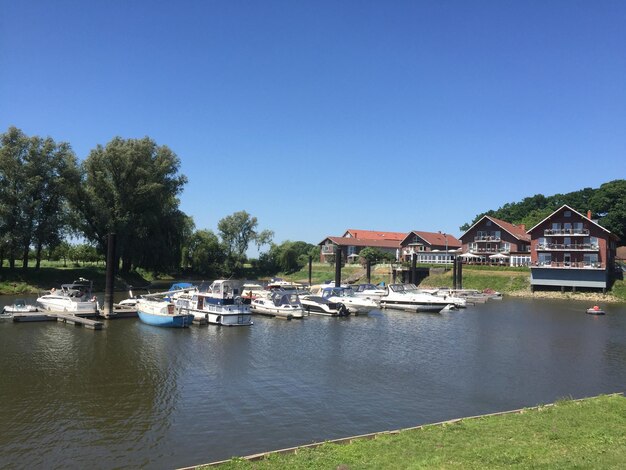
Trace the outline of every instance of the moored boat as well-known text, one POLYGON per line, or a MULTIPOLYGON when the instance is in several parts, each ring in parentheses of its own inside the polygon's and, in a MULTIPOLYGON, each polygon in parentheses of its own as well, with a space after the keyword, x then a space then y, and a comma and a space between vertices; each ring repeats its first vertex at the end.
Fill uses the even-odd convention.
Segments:
POLYGON ((225 326, 248 326, 253 324, 251 317, 250 306, 245 304, 240 294, 239 282, 232 280, 215 280, 204 292, 201 287, 199 291, 193 292, 178 296, 175 301, 178 309, 193 315, 195 319, 201 321, 205 320, 209 323, 225 326))
POLYGON ((350 313, 358 315, 359 314, 365 314, 379 307, 379 303, 374 300, 369 298, 356 296, 353 290, 349 287, 330 287, 322 286, 322 288, 316 291, 312 290, 312 293, 319 295, 330 302, 344 305, 350 313))
POLYGON ((193 321, 193 315, 186 312, 182 312, 170 301, 162 298, 144 297, 139 299, 136 305, 138 315, 141 321, 147 324, 156 326, 182 328, 190 326, 193 321))
POLYGON ((444 308, 448 308, 452 303, 442 298, 418 291, 414 284, 391 284, 387 286, 387 294, 381 298, 381 306, 385 308, 392 308, 419 312, 440 313, 444 308))
POLYGON ((329 316, 348 316, 350 313, 347 307, 343 303, 333 302, 316 295, 305 295, 300 297, 300 300, 305 311, 311 314, 329 316))
POLYGON ((2 313, 8 316, 17 313, 22 313, 37 312, 38 308, 36 306, 29 304, 28 305, 24 299, 16 299, 14 303, 3 307, 2 313))
POLYGON ((303 307, 299 299, 297 294, 282 290, 276 290, 265 296, 258 296, 251 301, 250 310, 254 313, 276 317, 281 317, 289 319, 294 318, 303 318, 305 314, 303 307))
POLYGON ((62 311, 77 314, 96 314, 98 311, 98 305, 97 298, 92 295, 93 282, 80 277, 78 280, 68 284, 63 284, 59 290, 53 288, 50 292, 39 297, 36 301, 39 307, 44 310, 51 311, 62 311))

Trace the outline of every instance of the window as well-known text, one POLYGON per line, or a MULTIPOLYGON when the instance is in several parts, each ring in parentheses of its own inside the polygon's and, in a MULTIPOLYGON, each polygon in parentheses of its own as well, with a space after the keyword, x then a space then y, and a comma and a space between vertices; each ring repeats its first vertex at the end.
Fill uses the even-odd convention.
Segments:
POLYGON ((581 222, 577 222, 573 223, 574 230, 578 233, 582 232, 583 228, 583 223, 581 222))
POLYGON ((538 257, 539 264, 542 265, 548 264, 548 266, 551 262, 551 253, 540 253, 538 257))
POLYGON ((496 239, 500 239, 501 237, 501 230, 500 232, 499 230, 494 232, 494 235, 496 239))
POLYGON ((565 211, 564 213, 564 217, 571 217, 571 211, 565 211))
POLYGON ((491 220, 488 219, 486 222, 486 226, 491 226, 492 224, 491 220))
POLYGON ((584 265, 587 266, 593 266, 598 264, 598 254, 594 253, 585 253, 584 256, 584 265))
POLYGON ((553 222, 552 225, 552 230, 559 231, 561 228, 561 224, 558 222, 553 222))

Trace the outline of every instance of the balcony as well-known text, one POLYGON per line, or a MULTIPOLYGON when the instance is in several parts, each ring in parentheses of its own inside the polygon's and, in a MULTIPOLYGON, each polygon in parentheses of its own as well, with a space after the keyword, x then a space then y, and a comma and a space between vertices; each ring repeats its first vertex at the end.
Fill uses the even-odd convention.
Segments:
POLYGON ((599 262, 591 263, 593 262, 559 262, 553 261, 551 262, 537 262, 532 266, 533 268, 574 269, 592 269, 601 270, 605 269, 604 264, 599 262))
POLYGON ((538 244, 536 247, 536 251, 599 251, 599 245, 593 244, 567 244, 549 243, 544 244, 538 244))
POLYGON ((478 236, 474 237, 474 241, 477 242, 497 242, 501 241, 501 237, 499 236, 495 236, 492 235, 488 236, 478 236))
POLYGON ((568 229, 562 228, 564 229, 548 229, 544 230, 544 236, 589 236, 589 229, 568 229))

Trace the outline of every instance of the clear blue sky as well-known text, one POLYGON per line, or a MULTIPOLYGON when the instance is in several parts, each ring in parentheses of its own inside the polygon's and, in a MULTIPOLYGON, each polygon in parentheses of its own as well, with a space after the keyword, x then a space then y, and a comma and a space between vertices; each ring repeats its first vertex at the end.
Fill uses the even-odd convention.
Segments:
POLYGON ((29 135, 47 136, 71 143, 80 160, 115 136, 138 138, 148 136, 174 150, 181 160, 181 172, 190 179, 181 197, 181 208, 194 218, 197 228, 215 230, 219 219, 243 209, 259 219, 259 229, 274 229, 276 243, 289 239, 315 243, 350 228, 395 231, 426 230, 460 234, 459 227, 480 212, 536 194, 566 193, 626 176, 626 1, 620 1, 276 1, 64 1, 0 0, 0 133, 13 124, 29 135))

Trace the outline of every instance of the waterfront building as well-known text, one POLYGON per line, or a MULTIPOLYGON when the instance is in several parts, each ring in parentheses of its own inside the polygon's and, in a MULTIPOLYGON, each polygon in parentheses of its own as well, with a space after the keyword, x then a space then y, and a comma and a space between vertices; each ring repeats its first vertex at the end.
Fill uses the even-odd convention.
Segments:
POLYGON ((433 264, 452 264, 456 255, 459 254, 462 244, 457 238, 449 234, 438 232, 412 231, 406 235, 400 243, 400 256, 402 261, 411 261, 413 254, 416 254, 416 263, 433 264))
POLYGON ((501 220, 491 216, 485 215, 470 227, 460 238, 462 245, 462 257, 465 262, 484 264, 500 264, 514 266, 527 266, 531 263, 530 242, 530 237, 523 224, 517 225, 501 220))
POLYGON ((382 252, 392 254, 395 258, 400 247, 400 241, 405 238, 406 233, 402 232, 390 232, 376 231, 352 229, 348 229, 341 237, 327 237, 318 244, 321 248, 320 253, 320 262, 328 262, 334 258, 337 246, 342 250, 342 259, 350 263, 358 262, 360 252, 364 249, 369 247, 378 249, 382 252))
POLYGON ((586 216, 565 205, 558 209, 528 231, 531 237, 531 288, 538 286, 547 286, 576 289, 577 287, 606 289, 609 285, 610 276, 615 264, 616 248, 618 237, 591 219, 591 212, 586 216))

